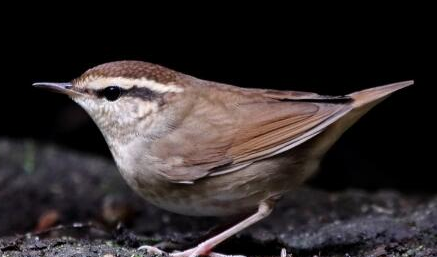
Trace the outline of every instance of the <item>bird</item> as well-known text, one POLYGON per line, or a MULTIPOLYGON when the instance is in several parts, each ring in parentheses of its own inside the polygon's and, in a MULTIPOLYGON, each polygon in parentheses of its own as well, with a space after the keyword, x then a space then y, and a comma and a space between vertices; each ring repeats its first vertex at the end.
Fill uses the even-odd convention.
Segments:
MULTIPOLYGON (((129 186, 147 201, 168 211, 191 216, 220 216, 247 215, 240 222, 190 249, 168 254, 174 257, 215 256, 226 256, 212 251, 216 246, 230 237, 268 216, 282 196, 296 188, 317 171, 322 157, 347 129, 374 106, 396 91, 413 84, 413 80, 394 83, 339 96, 322 95, 309 92, 236 87, 232 85, 200 79, 159 65, 141 61, 125 60, 101 64, 86 71, 71 82, 63 83, 38 82, 32 85, 67 95, 84 109, 98 126, 111 152, 119 171, 129 186)), ((166 253, 152 246, 139 247, 154 253, 166 253)))

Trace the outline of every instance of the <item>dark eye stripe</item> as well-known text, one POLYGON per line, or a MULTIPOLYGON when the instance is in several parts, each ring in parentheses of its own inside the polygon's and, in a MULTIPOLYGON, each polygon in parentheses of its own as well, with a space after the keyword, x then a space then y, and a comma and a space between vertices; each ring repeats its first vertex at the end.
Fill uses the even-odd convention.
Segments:
MULTIPOLYGON (((141 87, 133 86, 132 88, 126 89, 121 88, 121 92, 120 97, 126 96, 140 98, 148 101, 152 100, 160 95, 160 94, 153 91, 147 88, 143 87, 141 87)), ((92 94, 93 92, 97 97, 101 98, 105 97, 105 89, 101 89, 99 90, 93 90, 92 94)))
POLYGON ((127 96, 140 98, 146 100, 151 100, 157 97, 158 95, 157 93, 147 88, 143 87, 141 87, 133 86, 133 87, 128 90, 127 90, 125 95, 127 96))

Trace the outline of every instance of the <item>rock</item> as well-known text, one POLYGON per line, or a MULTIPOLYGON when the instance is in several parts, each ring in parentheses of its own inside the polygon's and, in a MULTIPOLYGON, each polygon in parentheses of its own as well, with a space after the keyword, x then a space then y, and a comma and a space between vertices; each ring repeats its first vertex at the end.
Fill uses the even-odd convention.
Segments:
MULTIPOLYGON (((110 160, 66 150, 55 146, 42 146, 31 141, 15 142, 8 140, 0 140, 0 214, 0 256, 147 256, 144 252, 135 249, 142 244, 158 245, 167 250, 181 249, 195 245, 214 226, 224 221, 218 219, 186 217, 166 212, 149 205, 128 188, 110 160), (32 231, 38 226, 43 227, 39 233, 23 234, 32 231), (59 227, 48 228, 56 224, 63 224, 59 227), (124 222, 117 226, 117 219, 124 222)), ((329 192, 303 187, 282 199, 270 217, 226 242, 215 250, 226 253, 265 256, 279 256, 282 248, 286 248, 288 254, 296 257, 319 256, 437 256, 437 196, 404 194, 390 190, 371 192, 354 189, 338 192, 329 192)))

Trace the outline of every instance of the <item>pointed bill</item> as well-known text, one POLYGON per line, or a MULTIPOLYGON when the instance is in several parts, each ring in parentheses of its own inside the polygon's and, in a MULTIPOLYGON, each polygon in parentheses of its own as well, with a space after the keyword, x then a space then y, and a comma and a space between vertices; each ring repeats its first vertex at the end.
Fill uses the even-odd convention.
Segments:
POLYGON ((62 83, 44 82, 39 82, 31 84, 35 87, 40 88, 41 88, 55 92, 65 94, 70 96, 79 95, 80 93, 72 89, 72 84, 68 82, 66 83, 62 83))

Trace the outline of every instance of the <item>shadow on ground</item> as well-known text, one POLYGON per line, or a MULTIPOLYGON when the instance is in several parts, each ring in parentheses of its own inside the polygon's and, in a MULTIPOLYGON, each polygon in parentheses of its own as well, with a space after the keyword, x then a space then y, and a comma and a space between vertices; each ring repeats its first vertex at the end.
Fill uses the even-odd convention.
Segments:
MULTIPOLYGON (((41 146, 30 141, 20 142, 0 140, 0 256, 130 256, 148 256, 135 248, 143 244, 155 244, 169 251, 193 246, 208 234, 212 234, 212 226, 225 222, 219 219, 186 217, 162 211, 144 202, 127 187, 111 161, 50 146, 41 146)), ((398 192, 386 190, 370 193, 358 190, 330 193, 308 188, 302 188, 283 199, 271 217, 226 242, 217 251, 227 253, 255 256, 278 256, 281 248, 285 248, 294 256, 302 257, 315 256, 437 256, 437 196, 423 195, 407 196, 398 192)))

